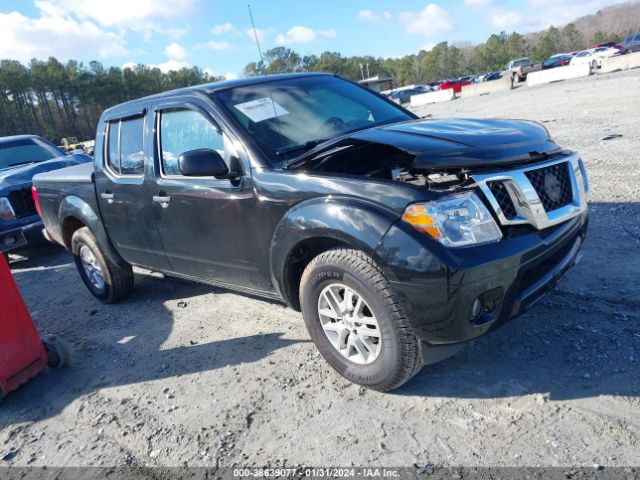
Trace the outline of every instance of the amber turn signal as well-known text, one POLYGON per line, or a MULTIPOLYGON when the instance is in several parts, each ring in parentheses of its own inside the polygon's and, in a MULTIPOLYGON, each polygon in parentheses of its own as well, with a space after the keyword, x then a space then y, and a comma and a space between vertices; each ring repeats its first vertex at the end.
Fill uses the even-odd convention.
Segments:
POLYGON ((441 237, 441 233, 438 227, 437 227, 433 218, 427 211, 426 206, 421 204, 415 204, 407 207, 401 218, 407 223, 414 227, 417 230, 429 234, 432 238, 437 239, 441 237))

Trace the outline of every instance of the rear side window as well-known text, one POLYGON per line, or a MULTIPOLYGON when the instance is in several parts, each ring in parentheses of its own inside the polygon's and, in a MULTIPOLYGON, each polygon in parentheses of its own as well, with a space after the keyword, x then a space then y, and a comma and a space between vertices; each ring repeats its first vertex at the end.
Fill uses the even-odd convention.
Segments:
POLYGON ((178 164, 178 157, 185 152, 198 149, 210 149, 218 151, 224 158, 224 142, 222 134, 217 130, 213 124, 198 111, 182 109, 180 110, 170 110, 161 112, 160 143, 162 170, 165 175, 180 175, 178 164))
POLYGON ((640 34, 638 34, 634 37, 633 41, 640 41, 640 34))
POLYGON ((110 122, 108 132, 108 145, 107 164, 113 172, 119 175, 142 175, 144 171, 144 157, 143 141, 144 117, 140 117, 132 119, 110 122))

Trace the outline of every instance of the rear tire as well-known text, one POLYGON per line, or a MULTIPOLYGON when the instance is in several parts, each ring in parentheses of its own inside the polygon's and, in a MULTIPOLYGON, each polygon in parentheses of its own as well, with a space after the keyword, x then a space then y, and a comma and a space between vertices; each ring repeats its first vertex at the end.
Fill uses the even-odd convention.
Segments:
POLYGON ((313 341, 322 355, 336 371, 349 380, 362 386, 381 391, 393 390, 410 380, 422 367, 419 342, 412 329, 400 300, 392 290, 389 282, 372 259, 361 251, 345 248, 336 248, 320 254, 311 261, 303 273, 300 288, 300 299, 304 321, 313 341), (327 313, 327 303, 324 299, 330 289, 335 289, 339 303, 335 302, 328 308, 334 313, 341 310, 337 320, 330 319, 326 314, 320 314, 320 310, 327 313), (369 326, 357 320, 368 318, 374 320, 377 327, 371 327, 371 320, 364 320, 369 326), (357 351, 355 344, 349 348, 349 339, 360 342, 357 351), (361 305, 362 316, 356 316, 357 305, 361 305), (353 302, 347 301, 347 292, 351 292, 353 302), (332 334, 335 328, 342 329, 340 334, 332 334), (335 345, 341 343, 347 347, 341 349, 335 345), (373 330, 374 336, 366 335, 373 330), (349 325, 350 333, 344 325, 349 325))
POLYGON ((99 300, 105 303, 114 303, 127 298, 132 294, 134 287, 134 278, 131 266, 122 267, 109 260, 102 252, 93 234, 87 227, 82 227, 73 234, 71 242, 71 251, 82 280, 91 293, 99 300))

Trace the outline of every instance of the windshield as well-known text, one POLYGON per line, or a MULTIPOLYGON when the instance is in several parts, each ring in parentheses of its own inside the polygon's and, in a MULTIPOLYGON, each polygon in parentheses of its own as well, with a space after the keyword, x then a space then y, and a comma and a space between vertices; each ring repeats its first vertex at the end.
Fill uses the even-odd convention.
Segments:
POLYGON ((413 119, 410 115, 367 90, 351 83, 331 76, 313 76, 286 79, 235 88, 217 93, 218 97, 226 109, 241 125, 274 164, 299 155, 321 141, 339 136, 346 133, 379 125, 413 119))
POLYGON ((65 155, 64 153, 54 146, 43 139, 37 138, 24 138, 4 142, 0 142, 0 170, 1 170, 24 164, 44 161, 65 155))

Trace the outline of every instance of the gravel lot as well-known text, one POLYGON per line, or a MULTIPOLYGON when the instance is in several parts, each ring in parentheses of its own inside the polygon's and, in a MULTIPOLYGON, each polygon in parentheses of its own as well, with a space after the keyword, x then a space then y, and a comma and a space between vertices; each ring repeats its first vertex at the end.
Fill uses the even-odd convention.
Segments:
POLYGON ((558 466, 640 466, 640 261, 640 71, 632 71, 427 106, 419 113, 442 116, 527 118, 543 122, 562 146, 581 151, 592 181, 590 234, 584 249, 584 260, 565 277, 556 290, 522 317, 493 334, 477 340, 448 361, 425 369, 406 386, 389 395, 368 391, 344 381, 320 358, 309 339, 300 315, 282 305, 141 271, 136 273, 137 294, 127 303, 107 307, 94 300, 83 286, 68 254, 52 246, 13 257, 12 268, 40 331, 60 335, 73 346, 73 363, 68 369, 44 372, 0 404, 0 465, 45 465, 54 466, 121 465, 331 465, 558 466), (623 136, 602 141, 610 133, 623 136))

